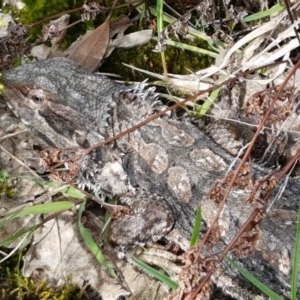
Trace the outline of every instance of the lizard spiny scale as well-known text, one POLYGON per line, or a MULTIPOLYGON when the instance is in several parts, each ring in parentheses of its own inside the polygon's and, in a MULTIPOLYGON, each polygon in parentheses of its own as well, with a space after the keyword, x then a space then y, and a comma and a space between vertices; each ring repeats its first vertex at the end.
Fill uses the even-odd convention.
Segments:
MULTIPOLYGON (((184 118, 179 120, 164 116, 149 123, 88 155, 81 161, 78 181, 100 193, 116 194, 138 215, 137 219, 130 215, 118 220, 111 234, 114 243, 124 246, 126 241, 138 244, 157 239, 167 233, 175 221, 174 228, 180 232, 185 239, 189 239, 192 231, 196 208, 201 204, 203 221, 209 225, 214 218, 218 210, 214 202, 207 197, 207 193, 217 180, 224 177, 226 170, 234 158, 226 153, 201 131, 184 118), (148 207, 153 199, 155 206, 148 207), (136 209, 135 205, 142 205, 136 209)), ((131 87, 126 87, 106 78, 93 75, 66 59, 57 58, 42 62, 25 65, 3 74, 4 89, 3 96, 16 115, 42 136, 47 144, 60 148, 80 149, 121 133, 144 120, 164 106, 158 101, 149 99, 148 95, 131 87)), ((286 297, 290 297, 289 278, 291 267, 291 257, 295 236, 300 183, 298 178, 290 178, 285 191, 273 204, 272 211, 262 220, 259 240, 254 254, 244 258, 234 257, 244 268, 252 271, 256 277, 278 293, 286 297)), ((214 249, 206 249, 207 256, 222 252, 254 210, 251 204, 246 202, 249 190, 243 190, 236 187, 229 196, 218 221, 220 239, 214 249)), ((225 262, 221 267, 224 280, 235 287, 238 281, 245 285, 245 281, 225 262)), ((253 164, 253 173, 255 178, 262 177, 269 171, 253 164)), ((242 286, 238 290, 239 299, 253 299, 242 286)), ((213 278, 215 284, 230 294, 229 288, 222 286, 224 281, 213 278)), ((232 295, 237 295, 233 290, 232 295)))
MULTIPOLYGON (((3 80, 6 87, 3 95, 15 114, 45 138, 50 145, 62 148, 87 148, 114 134, 108 128, 108 123, 113 123, 111 116, 116 107, 114 98, 124 97, 129 102, 136 106, 140 106, 153 95, 153 89, 144 92, 145 82, 133 87, 127 87, 105 77, 92 75, 83 70, 67 59, 57 58, 41 63, 34 63, 21 66, 10 72, 5 73, 3 80), (67 81, 71 76, 75 84, 71 85, 67 81), (66 73, 60 71, 64 68, 66 73), (57 85, 52 83, 57 81, 57 85)), ((122 166, 121 155, 120 151, 110 146, 105 146, 80 160, 79 172, 75 181, 82 189, 86 187, 95 192, 106 195, 127 195, 120 198, 120 202, 125 204, 134 203, 136 215, 125 217, 122 222, 115 221, 116 225, 112 226, 112 239, 115 244, 124 245, 124 241, 128 241, 128 245, 141 244, 152 240, 156 240, 167 233, 173 225, 172 209, 166 204, 156 205, 164 200, 145 192, 140 189, 136 191, 130 184, 128 177, 122 166), (163 208, 161 213, 158 209, 152 209, 158 214, 157 219, 149 213, 139 213, 145 210, 145 204, 151 212, 151 204, 163 208), (139 231, 134 230, 139 223, 139 231), (129 201, 130 197, 134 200, 129 201)), ((157 104, 153 100, 147 112, 150 115, 157 104)))

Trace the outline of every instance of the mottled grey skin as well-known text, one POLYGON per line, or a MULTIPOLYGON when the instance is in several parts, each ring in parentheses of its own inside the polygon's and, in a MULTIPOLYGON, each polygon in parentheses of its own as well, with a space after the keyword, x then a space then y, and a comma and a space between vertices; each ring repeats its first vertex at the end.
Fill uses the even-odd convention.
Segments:
MULTIPOLYGON (((132 133, 121 138, 112 144, 101 148, 96 159, 83 160, 77 182, 89 187, 100 193, 119 195, 121 202, 130 205, 136 214, 118 219, 112 227, 112 239, 117 245, 126 246, 126 240, 130 244, 142 244, 150 240, 156 240, 165 235, 171 228, 173 224, 186 238, 190 238, 197 206, 201 203, 203 219, 206 223, 210 223, 217 209, 205 195, 216 180, 224 174, 233 158, 219 148, 202 132, 187 120, 175 120, 166 116, 153 121, 132 133), (154 206, 148 203, 153 200, 154 206)), ((3 74, 4 90, 3 96, 17 116, 44 136, 46 143, 62 148, 85 148, 98 142, 105 138, 113 136, 140 122, 162 108, 161 103, 149 98, 143 100, 134 89, 120 85, 109 79, 94 75, 76 66, 67 59, 57 58, 43 62, 25 65, 3 74)), ((300 188, 299 179, 290 179, 285 192, 274 204, 271 212, 264 220, 261 226, 261 237, 254 255, 239 260, 244 267, 270 287, 288 298, 291 267, 291 260, 296 224, 296 216, 300 188)), ((214 250, 206 251, 222 251, 224 245, 228 244, 236 232, 247 219, 253 208, 244 202, 248 194, 243 191, 236 191, 229 198, 219 222, 224 230, 221 235, 221 240, 214 250)), ((216 279, 214 283, 237 299, 251 299, 254 295, 245 288, 238 287, 237 283, 250 286, 228 266, 224 266, 224 272, 235 284, 230 288, 216 279)), ((255 177, 267 172, 254 165, 255 177)))
MULTIPOLYGON (((117 104, 114 98, 119 99, 121 94, 131 95, 132 88, 127 87, 105 77, 94 75, 79 67, 67 59, 57 58, 41 62, 24 65, 3 74, 3 82, 5 86, 3 96, 13 111, 25 124, 30 126, 44 138, 45 142, 51 146, 64 149, 69 148, 86 148, 120 132, 118 126, 112 116, 117 104), (117 131, 113 133, 112 126, 116 126, 117 131)), ((111 241, 121 246, 143 244, 151 240, 157 240, 170 231, 174 223, 171 208, 164 200, 157 201, 155 196, 139 189, 134 190, 129 183, 128 175, 121 166, 122 162, 120 155, 124 150, 126 142, 119 147, 105 146, 93 152, 91 156, 86 156, 81 162, 81 167, 76 181, 82 188, 87 187, 99 193, 120 196, 120 201, 126 204, 130 204, 135 214, 126 216, 121 220, 116 220, 111 229, 111 241), (149 206, 146 201, 151 197, 156 201, 155 209, 157 216, 144 210, 149 206), (134 222, 140 222, 137 228, 134 222), (141 219, 146 221, 141 225, 141 219), (126 232, 127 236, 123 235, 122 231, 126 232), (123 226, 128 223, 129 227, 123 226)), ((135 99, 139 92, 135 89, 135 99)), ((123 111, 118 113, 127 114, 123 111)), ((136 99, 137 103, 141 100, 136 99)))
POLYGON ((31 126, 40 131, 48 137, 55 146, 63 148, 81 145, 87 147, 87 136, 91 136, 95 135, 95 142, 99 137, 98 135, 106 121, 107 115, 107 105, 111 103, 114 92, 120 91, 120 86, 113 81, 103 76, 95 76, 62 58, 58 58, 42 62, 28 64, 7 72, 3 76, 3 82, 6 87, 3 92, 3 95, 8 101, 16 115, 21 118, 23 122, 31 126), (47 123, 47 130, 39 125, 44 119, 47 123), (38 103, 38 97, 47 99, 47 102, 42 103, 38 103), (13 99, 23 100, 17 104, 13 99), (69 107, 68 113, 62 108, 69 107), (87 92, 89 98, 94 101, 87 101, 87 92), (33 100, 35 96, 37 101, 33 100))

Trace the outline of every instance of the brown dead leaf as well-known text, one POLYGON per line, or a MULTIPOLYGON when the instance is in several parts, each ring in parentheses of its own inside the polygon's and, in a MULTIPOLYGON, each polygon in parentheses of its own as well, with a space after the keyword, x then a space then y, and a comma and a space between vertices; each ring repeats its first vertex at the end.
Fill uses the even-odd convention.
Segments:
POLYGON ((96 29, 82 38, 82 39, 75 47, 71 52, 68 58, 75 62, 78 65, 92 72, 96 70, 100 63, 106 51, 109 41, 109 23, 111 15, 110 13, 105 21, 96 29))
POLYGON ((133 20, 129 19, 128 16, 124 15, 120 15, 120 17, 117 17, 119 18, 115 20, 110 23, 110 37, 111 39, 114 35, 115 36, 119 37, 124 35, 125 30, 134 24, 133 20))

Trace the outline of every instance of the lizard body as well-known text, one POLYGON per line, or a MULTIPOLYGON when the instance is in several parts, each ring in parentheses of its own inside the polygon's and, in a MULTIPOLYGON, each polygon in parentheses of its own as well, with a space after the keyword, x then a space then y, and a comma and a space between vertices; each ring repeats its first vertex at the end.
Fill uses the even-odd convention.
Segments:
MULTIPOLYGON (((83 160, 76 180, 82 186, 87 186, 100 193, 120 196, 120 201, 130 206, 135 213, 116 220, 112 225, 111 238, 114 243, 122 246, 140 244, 159 239, 167 234, 173 226, 188 240, 192 230, 196 208, 201 204, 205 222, 209 225, 218 208, 205 196, 216 180, 224 175, 233 158, 217 146, 201 131, 186 119, 179 120, 164 116, 115 141, 96 150, 88 158, 83 160), (149 204, 153 200, 154 205, 149 204)), ((150 97, 144 99, 135 88, 124 86, 104 77, 91 74, 66 59, 58 58, 42 62, 27 64, 3 74, 4 91, 3 95, 5 100, 19 118, 42 136, 47 144, 59 148, 86 148, 118 134, 142 121, 163 107, 160 102, 150 97)), ((244 268, 253 269, 254 275, 279 293, 287 297, 289 293, 289 275, 291 271, 291 258, 296 225, 296 213, 300 188, 299 179, 291 179, 284 194, 273 204, 272 211, 262 222, 260 238, 255 253, 248 257, 238 259, 244 268), (288 222, 281 216, 285 214, 291 218, 288 222)), ((224 245, 228 244, 238 229, 247 219, 253 207, 243 202, 249 193, 236 189, 232 193, 220 218, 221 239, 216 248, 220 251, 224 245)), ((254 177, 264 176, 266 171, 254 165, 254 177)), ((224 272, 235 278, 239 278, 229 266, 224 272)), ((248 299, 237 292, 230 292, 234 297, 248 299)))

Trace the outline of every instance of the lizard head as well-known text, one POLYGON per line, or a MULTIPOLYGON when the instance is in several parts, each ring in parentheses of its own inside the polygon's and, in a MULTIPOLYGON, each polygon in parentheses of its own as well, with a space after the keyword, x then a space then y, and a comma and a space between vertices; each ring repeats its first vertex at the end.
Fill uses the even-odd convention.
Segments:
POLYGON ((70 107, 62 104, 57 94, 41 88, 31 83, 27 83, 27 85, 14 85, 6 84, 3 93, 3 98, 7 101, 8 105, 17 117, 21 119, 23 123, 32 127, 40 133, 49 144, 61 148, 84 147, 88 147, 89 143, 87 139, 90 129, 90 124, 86 123, 86 118, 70 107))
POLYGON ((8 71, 3 74, 3 80, 4 86, 3 97, 17 117, 21 119, 26 125, 29 125, 46 137, 50 144, 63 148, 80 146, 81 147, 87 147, 97 142, 102 139, 103 128, 107 125, 106 122, 108 108, 107 105, 111 100, 112 93, 118 86, 115 82, 107 78, 93 75, 79 67, 67 59, 61 58, 55 58, 42 62, 29 63, 8 71))
POLYGON ((50 145, 61 148, 86 147, 96 144, 104 138, 116 134, 122 128, 132 126, 152 114, 155 110, 156 102, 150 100, 155 97, 151 90, 144 90, 145 84, 127 88, 106 77, 94 75, 65 58, 53 58, 40 62, 28 63, 3 73, 3 80, 4 88, 2 96, 16 116, 26 124, 37 130, 50 145), (110 128, 119 123, 124 125, 117 126, 110 132, 107 121, 110 117, 110 128), (133 96, 122 100, 121 94, 129 94, 133 96))
MULTIPOLYGON (((104 77, 94 75, 76 65, 68 59, 60 58, 55 58, 41 62, 29 63, 3 73, 4 90, 2 96, 16 116, 39 133, 44 141, 52 147, 65 149, 78 147, 85 148, 98 143, 106 136, 107 119, 109 110, 114 110, 114 94, 118 95, 124 87, 119 85, 114 81, 104 77)), ((82 188, 87 187, 97 192, 102 192, 110 194, 120 194, 127 191, 128 187, 127 175, 123 169, 120 160, 120 155, 114 158, 108 146, 93 151, 91 155, 84 157, 80 162, 80 169, 76 181, 82 188)))

